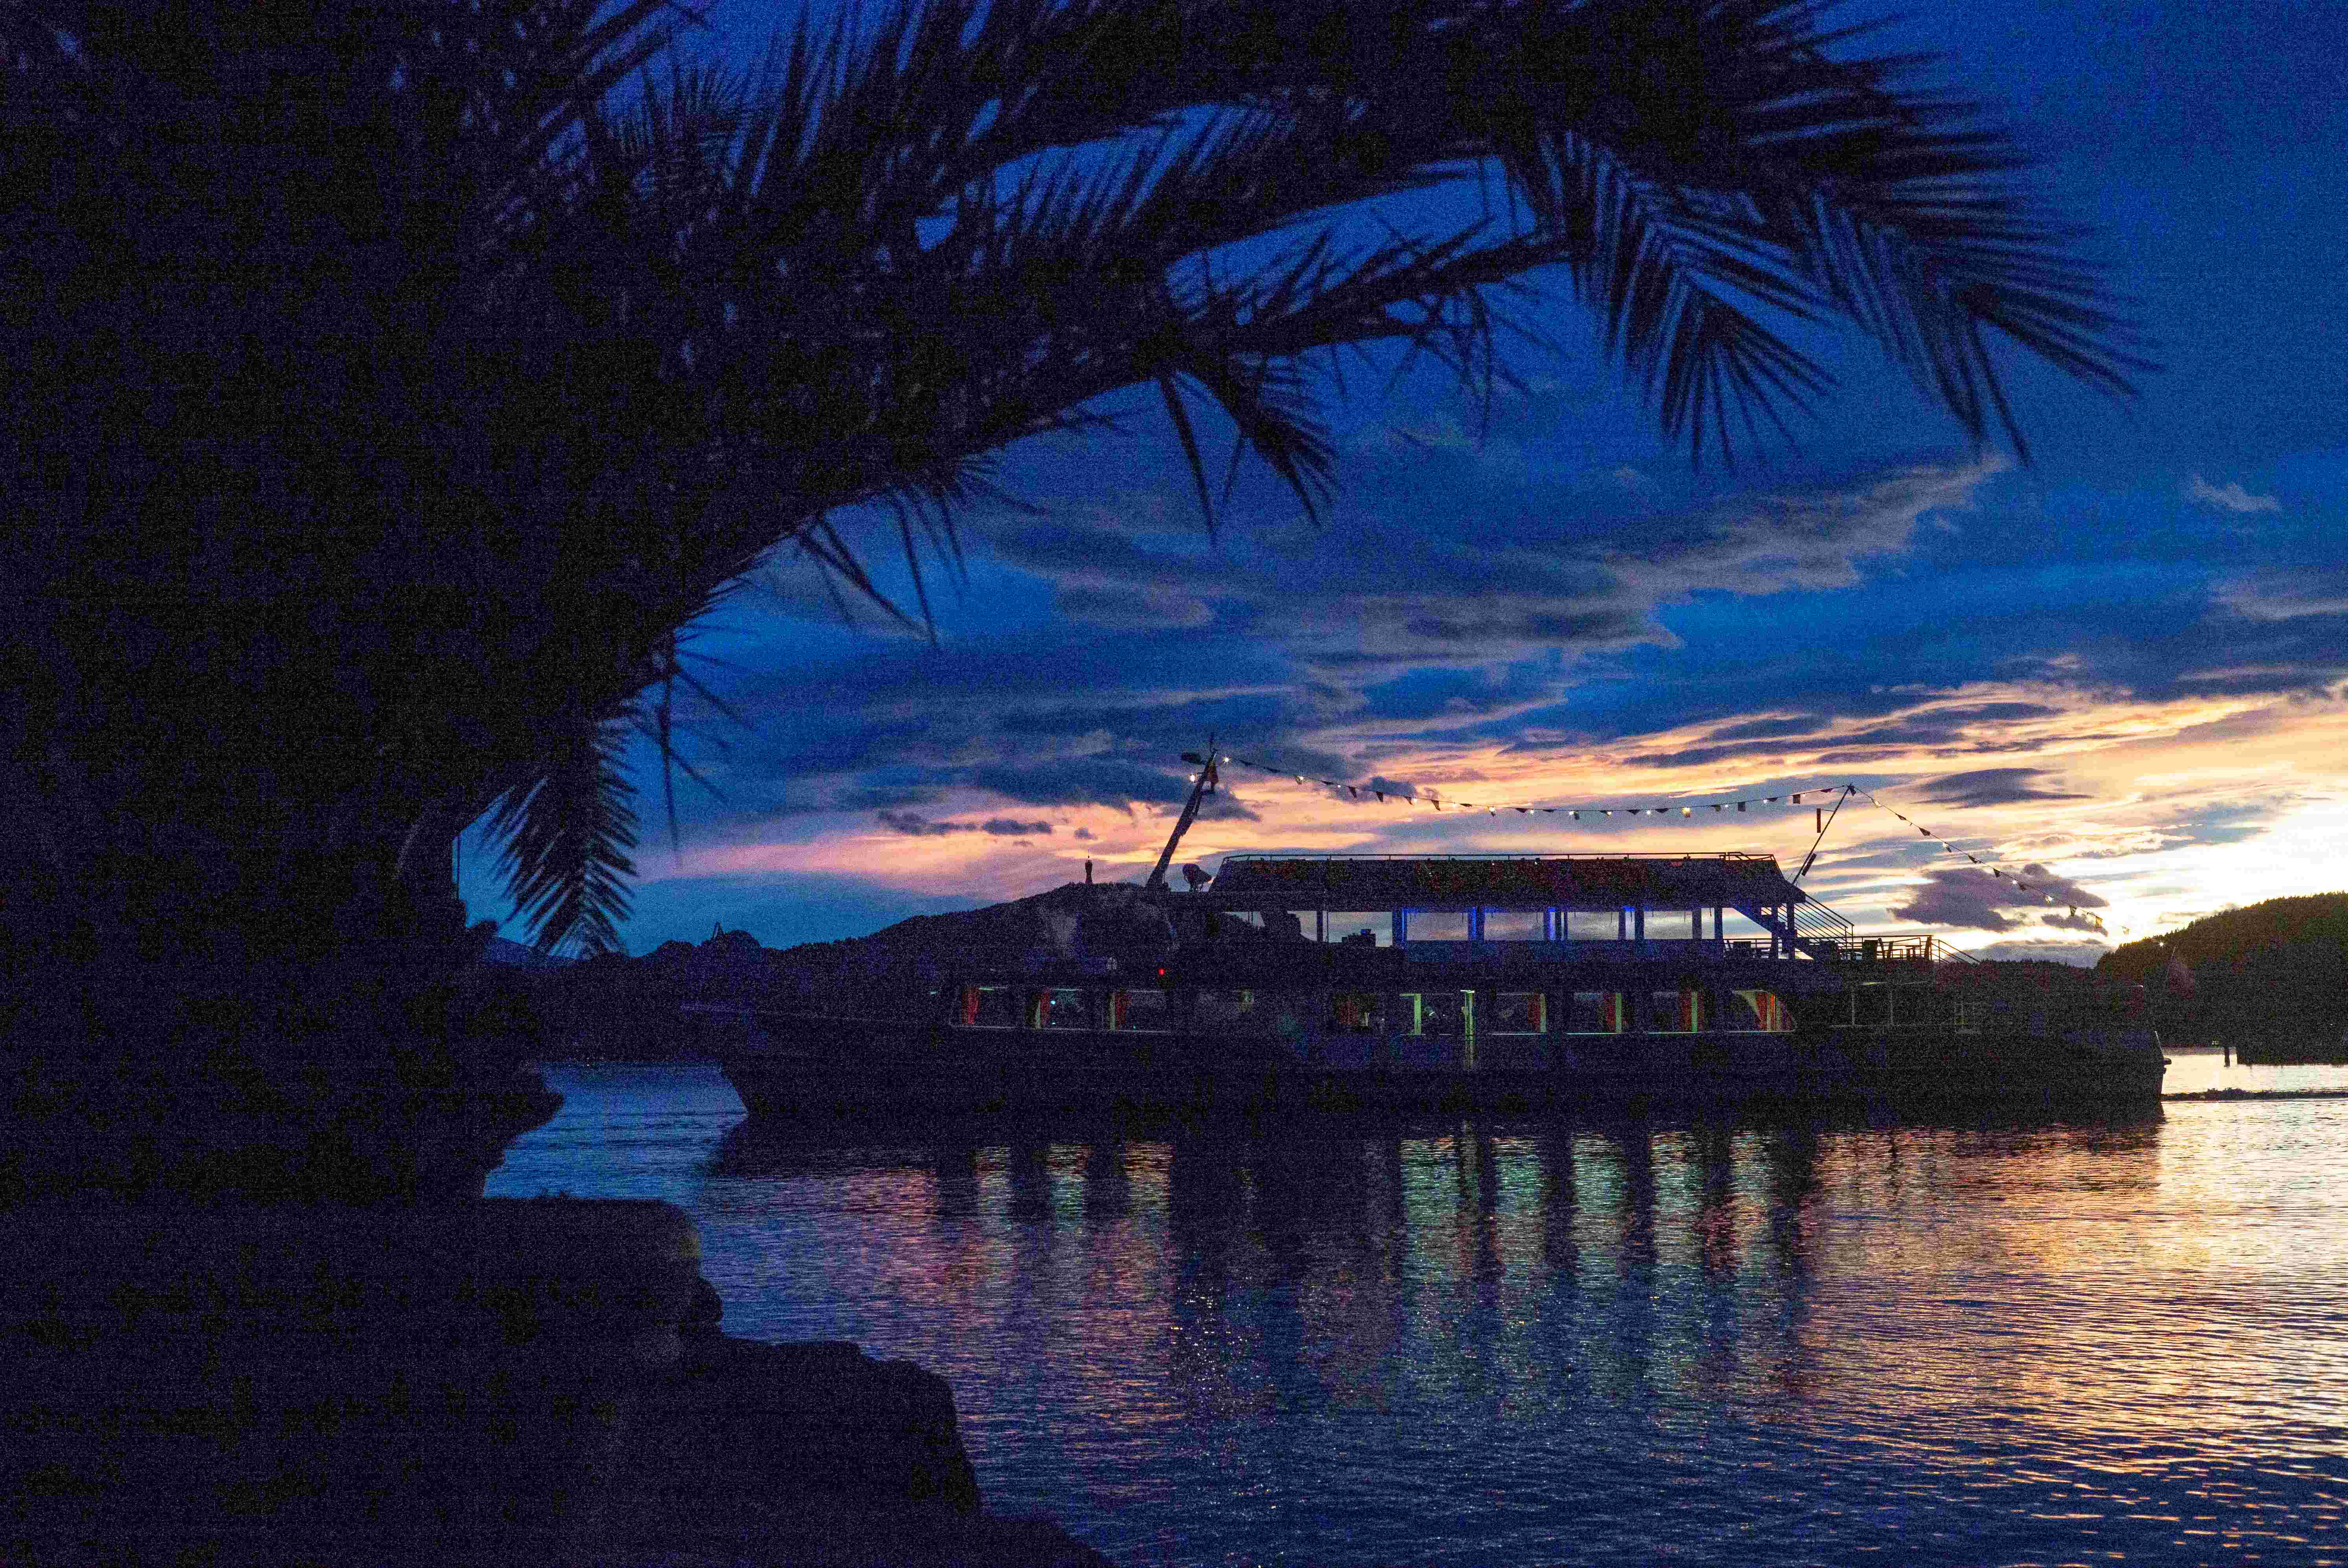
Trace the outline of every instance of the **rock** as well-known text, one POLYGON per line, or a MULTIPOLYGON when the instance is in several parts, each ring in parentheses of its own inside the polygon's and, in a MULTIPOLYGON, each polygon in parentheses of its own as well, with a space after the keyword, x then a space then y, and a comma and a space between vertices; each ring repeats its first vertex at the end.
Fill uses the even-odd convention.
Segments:
POLYGON ((442 1070, 428 1062, 396 1068, 362 1061, 330 1061, 276 1071, 165 1060, 136 1064, 77 1060, 62 1052, 0 1068, 0 1207, 101 1194, 127 1199, 243 1203, 447 1204, 480 1199, 486 1177, 514 1137, 550 1120, 561 1102, 534 1070, 442 1070))
POLYGON ((778 1345, 715 1335, 689 1344, 685 1359, 652 1381, 632 1410, 610 1511, 612 1563, 804 1565, 813 1568, 1110 1568, 1109 1561, 1047 1521, 996 1519, 985 1516, 945 1380, 906 1361, 879 1361, 847 1341, 778 1345))
POLYGON ((724 1305, 714 1286, 705 1279, 697 1279, 695 1297, 679 1327, 679 1333, 688 1346, 698 1348, 700 1342, 719 1336, 724 1305))
POLYGON ((689 1216, 659 1203, 493 1200, 438 1206, 46 1203, 0 1214, 12 1274, 0 1327, 0 1562, 354 1563, 444 1560, 507 1563, 1099 1565, 1107 1562, 1047 1523, 986 1518, 944 1380, 909 1363, 876 1360, 848 1343, 777 1345, 725 1337, 689 1216))
POLYGON ((682 1365, 647 1387, 637 1408, 631 1438, 631 1500, 696 1509, 722 1498, 788 1499, 797 1507, 857 1508, 901 1501, 933 1504, 958 1513, 977 1513, 980 1504, 973 1471, 960 1441, 951 1389, 942 1379, 908 1362, 874 1360, 851 1343, 772 1344, 722 1336, 700 1343, 682 1365))

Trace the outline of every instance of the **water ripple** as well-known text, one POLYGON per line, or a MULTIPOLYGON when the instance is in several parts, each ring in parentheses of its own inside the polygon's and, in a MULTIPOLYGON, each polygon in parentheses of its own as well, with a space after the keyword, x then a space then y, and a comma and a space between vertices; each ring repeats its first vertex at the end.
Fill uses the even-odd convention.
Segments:
POLYGON ((2348 1149, 2348 1100, 2172 1102, 2160 1120, 2134 1125, 1945 1127, 1478 1122, 1271 1129, 1255 1136, 1127 1138, 1097 1127, 852 1140, 757 1132, 706 1069, 555 1069, 564 1112, 512 1149, 491 1190, 665 1197, 694 1211, 731 1331, 777 1337, 850 1337, 947 1374, 992 1507, 1054 1514, 1123 1563, 2348 1563, 2348 1198, 2329 1176, 2348 1149))

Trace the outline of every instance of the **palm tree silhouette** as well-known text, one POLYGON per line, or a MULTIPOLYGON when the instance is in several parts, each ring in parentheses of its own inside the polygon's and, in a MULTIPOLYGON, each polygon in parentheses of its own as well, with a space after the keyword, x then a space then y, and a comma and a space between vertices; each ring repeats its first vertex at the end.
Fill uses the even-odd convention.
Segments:
POLYGON ((672 693, 695 684, 693 629, 774 549, 803 551, 847 594, 882 599, 832 518, 859 503, 892 507, 921 622, 962 508, 991 495, 989 455, 1041 432, 1115 428, 1093 404, 1120 387, 1156 389, 1210 522, 1218 488, 1190 412, 1210 403, 1315 517, 1337 477, 1320 383, 1380 344, 1433 357, 1481 395, 1511 381, 1503 339, 1541 343, 1544 302, 1578 306, 1693 458, 1721 456, 1829 390, 1830 374, 1787 336, 1816 319, 1855 324, 1976 438, 2021 444, 1997 343, 2117 396, 2147 365, 2098 278, 2015 179, 2024 160, 1968 108, 1906 85, 1912 60, 1867 55, 1805 0, 902 0, 868 25, 799 23, 747 74, 684 56, 699 15, 652 0, 280 6, 192 0, 160 20, 80 0, 25 0, 0 10, 8 145, 4 456, 9 508, 6 856, 24 1019, 91 1038, 160 1029, 283 1039, 413 1014, 471 948, 448 869, 454 835, 486 811, 504 839, 508 881, 542 945, 613 946, 639 832, 634 791, 615 761, 632 730, 670 744, 672 693), (1446 229, 1396 197, 1484 179, 1483 215, 1446 229))

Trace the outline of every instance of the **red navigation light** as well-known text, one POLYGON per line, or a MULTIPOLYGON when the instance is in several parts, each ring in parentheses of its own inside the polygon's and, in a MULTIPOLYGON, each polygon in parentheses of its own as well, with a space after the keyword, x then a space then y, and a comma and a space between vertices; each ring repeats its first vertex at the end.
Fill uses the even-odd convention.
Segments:
POLYGON ((1166 968, 1160 967, 1156 971, 1158 978, 1164 978, 1168 972, 1166 968))

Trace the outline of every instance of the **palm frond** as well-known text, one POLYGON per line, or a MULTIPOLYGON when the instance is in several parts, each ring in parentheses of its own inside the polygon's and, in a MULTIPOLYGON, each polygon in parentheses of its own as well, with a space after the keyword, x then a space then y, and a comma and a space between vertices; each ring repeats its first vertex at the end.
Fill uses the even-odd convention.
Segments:
POLYGON ((594 953, 621 950, 618 926, 630 908, 628 884, 635 870, 630 853, 638 842, 633 785, 626 778, 620 757, 623 726, 582 717, 544 744, 529 776, 509 787, 488 812, 486 825, 492 841, 499 844, 499 870, 514 907, 528 924, 532 943, 543 953, 559 949, 594 953))

